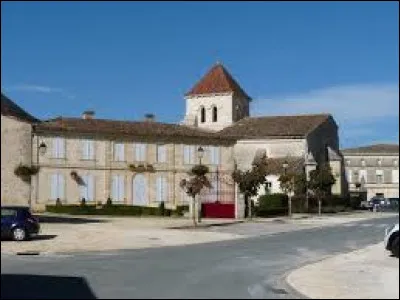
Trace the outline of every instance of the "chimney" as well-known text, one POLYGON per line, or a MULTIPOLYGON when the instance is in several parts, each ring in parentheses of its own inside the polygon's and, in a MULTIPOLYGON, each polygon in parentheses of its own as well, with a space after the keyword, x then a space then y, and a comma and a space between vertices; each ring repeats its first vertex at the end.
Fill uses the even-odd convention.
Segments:
POLYGON ((89 111, 84 111, 82 114, 82 119, 93 119, 93 118, 95 114, 95 112, 93 111, 91 111, 87 110, 89 111))
POLYGON ((153 122, 155 119, 155 115, 150 113, 146 114, 145 115, 145 121, 149 122, 153 122))

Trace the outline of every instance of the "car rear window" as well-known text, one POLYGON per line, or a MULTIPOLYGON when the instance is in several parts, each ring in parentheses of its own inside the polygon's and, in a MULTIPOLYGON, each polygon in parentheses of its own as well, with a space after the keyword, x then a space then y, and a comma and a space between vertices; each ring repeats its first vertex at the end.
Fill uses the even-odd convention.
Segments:
POLYGON ((14 216, 16 216, 17 215, 17 211, 15 209, 11 209, 3 208, 1 210, 1 217, 14 216))

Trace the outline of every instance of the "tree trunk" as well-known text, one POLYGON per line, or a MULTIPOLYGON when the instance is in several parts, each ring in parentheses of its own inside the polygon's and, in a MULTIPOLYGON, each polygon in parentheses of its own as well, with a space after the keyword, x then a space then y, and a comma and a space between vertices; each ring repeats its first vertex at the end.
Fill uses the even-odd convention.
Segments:
POLYGON ((288 197, 288 216, 291 217, 292 215, 292 199, 290 194, 288 197))
POLYGON ((306 195, 305 210, 306 213, 310 212, 309 211, 309 196, 307 191, 306 195))
POLYGON ((322 207, 322 202, 320 198, 318 198, 318 215, 320 216, 321 215, 322 207))
POLYGON ((192 218, 194 227, 198 226, 197 225, 197 215, 196 204, 195 197, 193 197, 192 200, 192 218))
POLYGON ((251 221, 252 215, 252 200, 248 197, 247 196, 248 205, 248 209, 249 213, 248 216, 251 221))

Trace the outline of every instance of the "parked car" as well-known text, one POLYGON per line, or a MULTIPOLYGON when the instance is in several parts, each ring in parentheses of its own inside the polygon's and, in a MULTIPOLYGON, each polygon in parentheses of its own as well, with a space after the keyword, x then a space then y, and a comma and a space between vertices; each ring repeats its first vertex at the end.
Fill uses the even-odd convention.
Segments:
POLYGON ((395 257, 399 257, 399 223, 396 224, 390 227, 386 228, 385 233, 384 243, 385 249, 392 252, 392 253, 395 257))
POLYGON ((28 207, 18 206, 6 206, 1 208, 1 239, 6 239, 10 238, 16 241, 22 241, 27 240, 34 236, 38 235, 40 231, 40 226, 39 222, 37 218, 33 217, 28 207))

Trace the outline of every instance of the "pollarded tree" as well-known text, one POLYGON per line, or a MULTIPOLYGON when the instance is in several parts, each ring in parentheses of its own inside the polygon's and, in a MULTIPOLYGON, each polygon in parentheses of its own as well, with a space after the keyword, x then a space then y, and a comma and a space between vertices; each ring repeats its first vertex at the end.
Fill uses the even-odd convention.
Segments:
POLYGON ((336 181, 332 173, 331 167, 326 163, 320 165, 314 170, 310 172, 310 177, 308 185, 309 189, 313 192, 318 201, 318 214, 321 215, 321 211, 322 201, 325 197, 331 193, 331 187, 336 181))
POLYGON ((204 187, 208 188, 212 187, 210 182, 206 175, 209 171, 208 167, 204 165, 196 165, 191 169, 190 174, 191 178, 187 179, 183 179, 180 183, 180 187, 186 191, 184 192, 192 198, 192 213, 193 223, 196 228, 197 222, 196 202, 196 198, 204 187))

